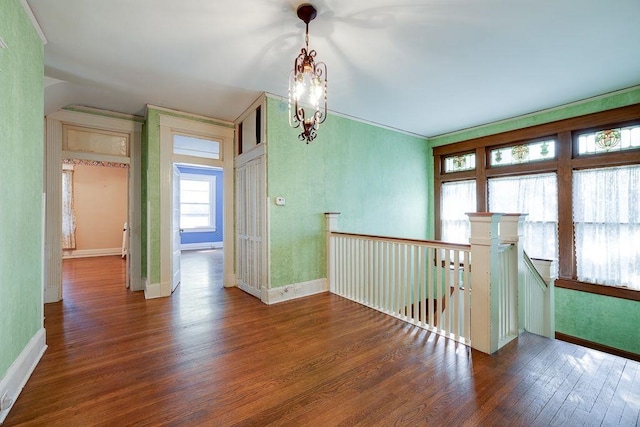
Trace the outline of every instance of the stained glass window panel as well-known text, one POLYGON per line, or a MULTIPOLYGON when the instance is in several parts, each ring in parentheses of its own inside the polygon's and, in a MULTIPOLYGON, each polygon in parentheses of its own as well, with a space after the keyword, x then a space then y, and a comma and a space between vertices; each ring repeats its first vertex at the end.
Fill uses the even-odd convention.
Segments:
POLYGON ((445 173, 457 172, 471 170, 475 170, 476 166, 476 162, 475 153, 467 153, 465 154, 458 155, 447 157, 445 159, 445 173))
POLYGON ((640 148, 640 126, 625 127, 601 130, 599 131, 578 135, 578 155, 587 155, 611 152, 616 152, 640 148))
POLYGON ((545 140, 494 149, 490 151, 490 166, 502 166, 549 160, 555 158, 555 140, 545 140))

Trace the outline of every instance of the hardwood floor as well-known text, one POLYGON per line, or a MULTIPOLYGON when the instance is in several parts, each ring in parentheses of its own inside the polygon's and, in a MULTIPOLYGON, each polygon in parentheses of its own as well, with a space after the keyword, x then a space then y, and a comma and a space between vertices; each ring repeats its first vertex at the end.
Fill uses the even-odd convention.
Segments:
POLYGON ((173 297, 146 301, 143 294, 130 292, 123 286, 124 262, 118 257, 64 260, 65 300, 45 307, 48 349, 6 420, 6 425, 63 426, 159 426, 289 425, 293 426, 376 425, 613 425, 632 426, 640 424, 640 363, 563 342, 525 334, 491 357, 331 294, 323 294, 269 306, 235 288, 221 288, 220 250, 203 254, 186 253, 183 259, 183 280, 173 297))

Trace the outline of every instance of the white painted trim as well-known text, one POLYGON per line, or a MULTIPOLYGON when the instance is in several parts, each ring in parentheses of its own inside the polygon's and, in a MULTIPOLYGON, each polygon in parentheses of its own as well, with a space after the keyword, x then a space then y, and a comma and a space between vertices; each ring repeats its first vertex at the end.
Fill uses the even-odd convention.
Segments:
POLYGON ((116 255, 121 257, 122 251, 122 247, 116 248, 91 249, 77 250, 63 250, 63 259, 82 258, 91 257, 112 256, 116 255))
MULTIPOLYGON (((153 299, 162 297, 162 287, 160 283, 156 283, 152 284, 146 283, 144 291, 145 297, 145 299, 153 299)), ((170 289, 170 285, 169 283, 169 287, 170 289)))
POLYGON ((142 123, 132 120, 128 117, 119 117, 116 113, 92 109, 88 112, 67 110, 62 109, 46 116, 46 122, 46 186, 47 200, 45 246, 46 278, 44 294, 46 303, 62 300, 62 282, 61 263, 62 259, 61 240, 62 230, 61 224, 62 210, 61 206, 62 142, 64 125, 73 125, 85 128, 127 133, 129 137, 129 161, 130 165, 128 182, 129 204, 128 212, 129 238, 127 265, 127 281, 131 290, 142 290, 140 279, 141 275, 141 179, 141 139, 142 123))
POLYGON ((116 156, 103 154, 67 151, 62 150, 62 157, 65 159, 78 159, 92 161, 105 162, 130 165, 130 158, 128 157, 116 156))
POLYGON ((131 133, 132 132, 141 132, 142 123, 125 118, 118 118, 109 116, 110 111, 104 111, 105 116, 94 113, 66 110, 62 109, 48 115, 48 119, 56 120, 68 124, 80 126, 86 128, 93 128, 131 133))
MULTIPOLYGON (((132 114, 118 112, 110 110, 104 110, 92 107, 81 105, 70 105, 63 108, 63 110, 68 111, 72 111, 89 114, 93 114, 102 117, 111 117, 116 119, 120 119, 130 121, 138 122, 142 124, 146 121, 144 117, 132 114)), ((50 78, 45 76, 45 77, 53 80, 57 80, 57 82, 63 82, 65 81, 50 78)))
POLYGON ((238 282, 236 286, 245 292, 257 298, 262 300, 263 298, 263 292, 260 291, 262 290, 259 290, 247 285, 242 282, 238 282))
MULTIPOLYGON (((254 146, 256 147, 240 155, 235 158, 235 167, 237 168, 242 166, 264 155, 266 151, 265 144, 262 144, 254 146)), ((266 161, 266 155, 264 160, 266 161)), ((265 166, 266 169, 266 162, 265 166)))
POLYGON ((171 260, 172 248, 171 227, 173 179, 172 168, 174 163, 179 163, 179 159, 185 156, 177 156, 173 154, 173 134, 178 133, 203 137, 221 141, 220 159, 214 164, 202 161, 197 163, 209 166, 221 167, 223 171, 223 225, 223 245, 226 254, 223 269, 225 277, 225 287, 235 286, 235 280, 234 257, 228 255, 234 253, 234 182, 235 173, 233 165, 234 136, 235 130, 233 126, 219 124, 217 120, 171 110, 163 109, 148 105, 148 108, 157 109, 159 113, 160 135, 160 210, 159 214, 160 228, 160 276, 161 296, 167 296, 171 295, 172 264, 171 260), (162 114, 163 110, 187 117, 176 117, 162 114), (208 122, 197 121, 205 118, 208 122))
MULTIPOLYGON (((229 274, 225 275, 225 280, 223 286, 227 288, 231 287, 235 287, 239 285, 238 284, 237 277, 235 273, 231 274, 229 274)), ((233 258, 225 256, 225 260, 227 258, 233 258)))
POLYGON ((198 120, 203 120, 207 122, 205 124, 227 127, 231 127, 233 131, 234 124, 228 121, 216 119, 196 114, 172 109, 158 106, 150 104, 146 104, 147 109, 152 109, 158 111, 162 117, 162 112, 164 112, 177 115, 182 117, 175 117, 176 119, 189 120, 187 121, 198 120))
POLYGON ((21 4, 31 22, 33 27, 37 33, 43 44, 43 45, 47 45, 48 41, 40 25, 27 2, 27 0, 21 0, 21 4))
POLYGON ((269 305, 308 296, 329 291, 328 282, 326 278, 309 281, 270 289, 263 288, 262 291, 261 300, 265 303, 269 305))
POLYGON ((222 242, 202 242, 200 243, 189 243, 181 244, 181 250, 185 251, 186 250, 195 250, 216 249, 220 249, 224 247, 222 242))
POLYGON ((12 407, 47 348, 46 341, 46 332, 44 328, 40 328, 31 339, 19 355, 16 360, 12 363, 4 377, 0 381, 0 397, 6 392, 8 399, 12 399, 9 407, 0 413, 0 424, 2 424, 12 407))

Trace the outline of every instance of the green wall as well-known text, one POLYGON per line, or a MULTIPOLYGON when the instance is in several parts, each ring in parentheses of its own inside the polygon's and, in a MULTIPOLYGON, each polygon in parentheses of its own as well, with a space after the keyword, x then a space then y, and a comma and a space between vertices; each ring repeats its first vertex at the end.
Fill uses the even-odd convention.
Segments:
POLYGON ((299 129, 293 129, 288 126, 286 105, 280 99, 267 98, 267 195, 270 201, 269 216, 271 287, 278 287, 326 277, 324 219, 323 212, 340 212, 339 223, 340 230, 357 233, 424 239, 428 236, 428 188, 433 185, 432 169, 428 161, 430 153, 425 139, 390 130, 331 114, 320 128, 316 140, 308 145, 298 140, 299 129), (276 206, 273 201, 278 196, 285 197, 286 206, 276 206))
POLYGON ((157 109, 148 108, 142 136, 142 157, 141 161, 142 167, 142 196, 141 241, 143 246, 141 251, 142 261, 142 274, 146 276, 148 284, 160 283, 160 117, 157 109))
MULTIPOLYGON (((556 331, 562 333, 616 348, 640 354, 640 302, 557 288, 555 295, 555 309, 556 331)), ((567 105, 470 129, 430 138, 429 142, 431 147, 443 145, 541 124, 592 113, 640 103, 640 86, 604 95, 567 105)), ((430 200, 433 200, 433 183, 431 187, 430 200)), ((431 208, 429 215, 433 219, 435 214, 431 208)))
POLYGON ((43 119, 44 115, 43 62, 43 45, 21 5, 19 0, 3 0, 0 18, 0 35, 9 48, 0 50, 0 133, 2 152, 0 160, 0 216, 0 305, 0 379, 5 375, 8 369, 36 333, 43 327, 42 310, 42 253, 43 237, 41 229, 42 219, 43 167, 43 119))
POLYGON ((556 330, 565 334, 603 344, 640 355, 640 302, 587 293, 566 289, 556 288, 555 292, 556 316, 556 330))

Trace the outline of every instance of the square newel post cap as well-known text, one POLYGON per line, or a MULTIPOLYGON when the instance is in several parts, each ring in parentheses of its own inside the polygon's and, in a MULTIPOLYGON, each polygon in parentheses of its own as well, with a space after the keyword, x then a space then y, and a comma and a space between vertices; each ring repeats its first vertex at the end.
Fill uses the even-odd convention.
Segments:
POLYGON ((524 213, 504 213, 500 221, 500 239, 506 243, 514 243, 518 241, 521 236, 523 236, 523 225, 528 214, 524 213))
POLYGON ((325 219, 326 231, 330 232, 339 230, 338 225, 338 218, 340 214, 339 212, 325 212, 324 215, 325 215, 325 219))
POLYGON ((499 228, 500 220, 503 215, 502 213, 480 212, 476 212, 472 213, 465 213, 469 218, 471 225, 471 234, 469 240, 471 244, 489 245, 499 237, 499 228))

